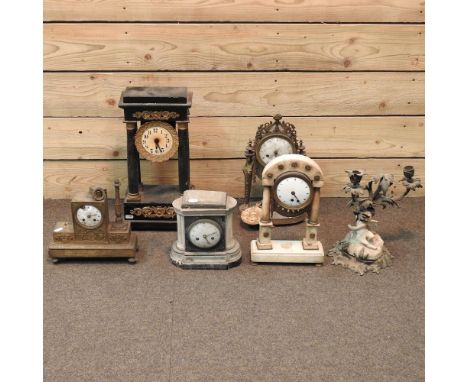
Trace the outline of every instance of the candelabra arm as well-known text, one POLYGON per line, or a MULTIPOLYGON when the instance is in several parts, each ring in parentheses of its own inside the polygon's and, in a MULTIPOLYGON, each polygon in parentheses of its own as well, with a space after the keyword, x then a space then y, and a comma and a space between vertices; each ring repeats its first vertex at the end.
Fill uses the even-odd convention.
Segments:
POLYGON ((406 189, 405 190, 401 195, 392 199, 396 202, 401 200, 405 198, 411 191, 415 191, 417 188, 421 188, 423 187, 420 180, 418 179, 411 179, 411 182, 407 182, 409 181, 403 177, 402 181, 406 189))

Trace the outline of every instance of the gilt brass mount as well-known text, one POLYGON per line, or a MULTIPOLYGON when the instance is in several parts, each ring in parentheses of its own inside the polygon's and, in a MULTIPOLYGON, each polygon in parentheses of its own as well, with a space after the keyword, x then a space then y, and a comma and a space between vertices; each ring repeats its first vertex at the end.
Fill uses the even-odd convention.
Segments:
POLYGON ((161 218, 172 219, 176 215, 175 211, 173 207, 157 206, 146 206, 141 208, 135 208, 129 211, 131 215, 138 216, 142 216, 146 218, 156 218, 160 219, 161 218))
POLYGON ((175 112, 167 111, 140 111, 133 113, 133 117, 138 118, 136 119, 151 120, 168 120, 175 119, 179 118, 179 114, 175 112))

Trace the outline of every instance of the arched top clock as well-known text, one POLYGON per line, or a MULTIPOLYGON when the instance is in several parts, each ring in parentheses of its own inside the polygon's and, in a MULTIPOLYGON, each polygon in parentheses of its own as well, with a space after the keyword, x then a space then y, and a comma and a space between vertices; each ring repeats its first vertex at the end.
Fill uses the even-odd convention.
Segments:
MULTIPOLYGON (((254 184, 256 180, 261 178, 262 172, 267 165, 277 158, 283 155, 294 154, 305 155, 305 148, 302 141, 297 138, 296 129, 294 125, 283 120, 280 114, 274 116, 272 121, 263 124, 258 127, 254 140, 250 140, 245 150, 246 162, 243 170, 245 179, 244 202, 244 208, 248 207, 250 202, 251 198, 255 196, 254 184)), ((283 210, 277 210, 279 214, 291 219, 291 214, 282 214, 283 210)), ((285 223, 289 219, 284 219, 285 223)))
POLYGON ((285 216, 296 216, 305 213, 310 206, 313 200, 313 189, 321 188, 323 184, 323 173, 319 165, 314 160, 302 155, 292 154, 274 159, 266 165, 262 174, 262 185, 272 187, 272 209, 285 216))
POLYGON ((296 153, 305 154, 305 149, 302 144, 302 140, 298 142, 296 134, 296 130, 293 124, 283 121, 281 115, 278 114, 273 117, 274 120, 259 126, 253 143, 253 147, 255 151, 255 161, 257 162, 259 170, 264 168, 264 166, 272 160, 282 155, 296 153))
POLYGON ((320 190, 324 183, 322 170, 316 162, 307 156, 296 154, 287 154, 271 160, 265 167, 262 174, 263 195, 259 234, 258 239, 253 241, 251 245, 251 257, 253 262, 300 262, 323 263, 323 249, 321 244, 318 240, 318 222, 320 195, 320 190), (274 223, 273 215, 275 211, 287 216, 296 216, 305 215, 306 231, 302 242, 291 240, 272 240, 271 236, 274 223))

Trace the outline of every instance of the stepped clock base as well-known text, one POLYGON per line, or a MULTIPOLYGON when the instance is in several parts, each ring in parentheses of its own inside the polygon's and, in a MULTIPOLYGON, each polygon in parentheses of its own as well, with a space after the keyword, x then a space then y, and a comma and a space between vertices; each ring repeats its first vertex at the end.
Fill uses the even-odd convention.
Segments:
POLYGON ((278 240, 272 240, 272 249, 257 249, 257 240, 251 240, 251 261, 254 262, 283 263, 313 263, 320 264, 324 262, 324 251, 321 243, 319 242, 319 248, 314 250, 309 250, 303 249, 302 241, 278 240))
POLYGON ((201 252, 189 252, 179 249, 176 242, 173 243, 169 256, 173 264, 184 269, 227 269, 239 265, 241 261, 241 251, 239 243, 236 241, 234 246, 230 249, 225 251, 200 253, 201 252))
POLYGON ((135 262, 136 253, 138 250, 137 236, 133 233, 131 233, 129 241, 124 243, 94 243, 72 242, 64 242, 66 243, 54 242, 49 245, 49 257, 55 264, 58 259, 77 258, 128 258, 130 262, 135 262))

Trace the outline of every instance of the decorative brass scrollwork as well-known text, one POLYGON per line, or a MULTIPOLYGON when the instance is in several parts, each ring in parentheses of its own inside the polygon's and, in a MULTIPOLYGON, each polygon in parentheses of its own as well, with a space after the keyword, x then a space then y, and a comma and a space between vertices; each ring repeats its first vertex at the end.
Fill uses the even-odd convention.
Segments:
POLYGON ((177 119, 179 116, 179 114, 175 112, 165 111, 139 111, 134 113, 133 112, 133 117, 136 118, 146 120, 164 120, 177 119))
POLYGON ((170 219, 175 217, 176 213, 173 207, 155 206, 146 206, 141 208, 135 208, 130 210, 130 214, 137 216, 142 216, 145 218, 157 218, 170 219))

